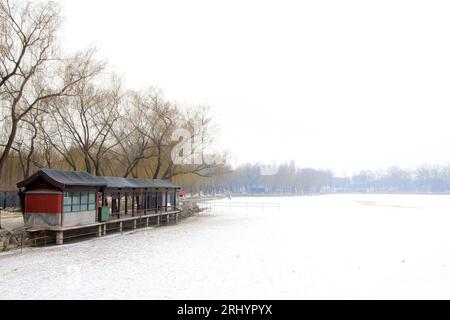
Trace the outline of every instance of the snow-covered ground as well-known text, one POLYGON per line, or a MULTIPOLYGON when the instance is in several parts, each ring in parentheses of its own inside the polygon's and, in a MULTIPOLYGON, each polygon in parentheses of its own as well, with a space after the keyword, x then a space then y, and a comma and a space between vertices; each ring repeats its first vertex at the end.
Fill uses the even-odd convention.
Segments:
POLYGON ((279 202, 282 209, 238 208, 220 208, 212 214, 187 219, 177 225, 106 237, 59 247, 36 248, 0 255, 0 299, 47 299, 51 298, 76 299, 240 299, 385 298, 450 298, 450 196, 424 195, 329 195, 325 196, 274 198, 234 198, 233 202, 279 202))

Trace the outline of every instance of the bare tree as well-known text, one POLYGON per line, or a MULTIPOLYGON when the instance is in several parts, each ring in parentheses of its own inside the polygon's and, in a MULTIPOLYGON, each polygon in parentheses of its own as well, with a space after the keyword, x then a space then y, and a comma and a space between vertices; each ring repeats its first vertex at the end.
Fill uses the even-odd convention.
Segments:
POLYGON ((113 78, 110 86, 103 88, 96 84, 94 78, 86 78, 74 85, 72 95, 60 99, 49 105, 51 121, 52 125, 48 127, 45 135, 51 144, 74 170, 80 169, 77 162, 77 155, 81 153, 84 168, 87 172, 101 175, 102 171, 101 164, 106 154, 118 143, 113 139, 112 130, 116 123, 121 117, 119 110, 120 98, 120 82, 117 78, 113 78))
POLYGON ((13 150, 17 152, 17 153, 22 171, 23 178, 27 178, 30 174, 35 161, 36 141, 38 140, 39 128, 39 121, 42 121, 43 112, 38 109, 34 109, 25 116, 21 122, 19 130, 15 140, 13 150))
POLYGON ((176 129, 179 122, 179 111, 174 105, 169 102, 164 100, 160 93, 156 92, 150 95, 151 105, 150 112, 147 116, 147 121, 151 127, 150 133, 146 133, 150 139, 153 145, 152 154, 156 159, 156 164, 153 170, 153 179, 161 178, 161 171, 163 170, 164 164, 170 165, 170 154, 173 143, 171 139, 172 132, 176 129))
POLYGON ((52 168, 55 161, 56 161, 55 156, 58 154, 53 147, 49 136, 47 136, 46 123, 45 118, 51 118, 46 116, 46 112, 42 117, 37 118, 36 125, 38 134, 37 138, 39 143, 39 151, 41 156, 39 160, 35 160, 34 163, 35 166, 41 168, 43 167, 52 168))
POLYGON ((148 114, 152 112, 150 100, 149 101, 147 92, 143 93, 141 92, 129 91, 122 107, 127 110, 118 122, 118 125, 112 129, 111 133, 116 141, 115 147, 111 150, 115 159, 123 169, 121 173, 122 177, 128 177, 131 175, 136 178, 138 177, 137 169, 140 162, 145 159, 149 159, 154 156, 151 152, 152 142, 150 138, 153 128, 152 123, 148 121, 152 117, 148 114))
POLYGON ((90 76, 98 71, 88 67, 92 57, 92 52, 78 54, 70 58, 61 58, 57 48, 56 36, 60 23, 59 6, 53 2, 36 3, 30 1, 12 4, 7 0, 0 0, 0 15, 2 22, 0 26, 0 93, 1 103, 7 114, 2 119, 4 128, 8 128, 5 142, 0 157, 0 179, 9 154, 12 149, 20 123, 33 109, 38 108, 47 100, 54 99, 68 94, 73 85, 90 76))
POLYGON ((122 100, 120 81, 113 81, 111 86, 103 86, 104 79, 98 77, 105 65, 93 60, 94 50, 79 53, 64 58, 59 49, 56 35, 60 26, 60 8, 56 2, 45 2, 0 0, 0 131, 0 179, 8 161, 14 163, 14 170, 26 177, 37 167, 68 166, 75 170, 83 169, 98 176, 106 170, 123 175, 137 177, 144 169, 148 177, 169 179, 185 175, 208 177, 215 174, 216 165, 206 164, 174 164, 171 158, 171 151, 178 141, 171 141, 172 133, 179 128, 187 128, 191 133, 192 151, 197 154, 205 154, 204 146, 211 140, 211 120, 204 108, 193 108, 183 111, 175 104, 165 99, 159 90, 153 89, 129 95, 125 104, 122 100))
MULTIPOLYGON (((166 166, 161 175, 153 178, 171 179, 178 176, 191 174, 201 177, 211 177, 216 174, 218 168, 224 168, 225 163, 223 161, 224 155, 212 154, 208 147, 212 145, 214 132, 211 118, 208 107, 200 106, 193 108, 188 108, 186 112, 177 123, 180 126, 190 132, 191 154, 187 154, 182 156, 190 157, 194 160, 187 164, 175 164, 170 157, 166 157, 166 166), (210 157, 212 161, 206 161, 205 157, 210 157)), ((170 155, 171 150, 178 141, 171 141, 168 145, 169 148, 168 153, 170 155)))
POLYGON ((172 141, 172 135, 177 129, 184 128, 190 133, 190 139, 192 143, 192 153, 183 155, 185 157, 191 157, 193 153, 201 154, 205 151, 204 146, 213 139, 210 128, 211 122, 207 108, 189 108, 187 112, 183 112, 179 106, 165 99, 161 91, 155 88, 151 88, 140 92, 129 92, 126 101, 123 106, 127 111, 119 121, 120 125, 113 128, 112 132, 117 142, 117 146, 113 149, 114 159, 123 169, 121 174, 125 177, 131 176, 138 177, 140 172, 144 171, 145 175, 154 179, 170 179, 178 176, 192 174, 205 177, 214 175, 217 165, 204 163, 198 164, 187 163, 182 165, 174 163, 171 158, 172 150, 178 141, 172 141))

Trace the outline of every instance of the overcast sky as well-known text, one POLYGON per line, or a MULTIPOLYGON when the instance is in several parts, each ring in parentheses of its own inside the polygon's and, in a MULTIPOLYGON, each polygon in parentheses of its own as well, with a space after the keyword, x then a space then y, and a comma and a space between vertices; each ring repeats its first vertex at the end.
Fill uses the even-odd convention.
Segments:
POLYGON ((127 87, 138 89, 152 85, 163 88, 167 97, 182 103, 210 105, 220 128, 218 140, 223 148, 231 151, 233 164, 256 161, 268 163, 295 160, 298 165, 332 169, 338 173, 346 174, 365 168, 380 169, 393 165, 412 167, 427 163, 450 164, 450 1, 279 1, 219 1, 67 0, 62 0, 65 19, 63 44, 67 50, 95 45, 99 50, 99 56, 108 60, 115 71, 124 76, 127 87))

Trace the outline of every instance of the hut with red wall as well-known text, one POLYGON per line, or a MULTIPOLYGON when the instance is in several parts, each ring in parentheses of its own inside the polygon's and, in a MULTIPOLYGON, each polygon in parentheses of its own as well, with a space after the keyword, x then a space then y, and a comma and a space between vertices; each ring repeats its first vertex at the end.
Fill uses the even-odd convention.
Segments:
POLYGON ((105 186, 101 184, 92 176, 86 172, 73 172, 51 169, 41 169, 27 179, 16 184, 24 194, 23 212, 25 225, 28 227, 43 226, 68 226, 95 223, 97 212, 96 201, 97 193, 105 186), (74 210, 67 210, 65 204, 68 195, 72 196, 77 195, 73 201, 79 204, 74 210))
POLYGON ((117 177, 95 177, 86 172, 78 172, 53 169, 42 169, 25 180, 16 184, 24 195, 22 207, 25 225, 30 228, 45 227, 61 230, 65 228, 88 226, 105 223, 109 220, 119 220, 125 217, 146 216, 152 214, 169 214, 177 211, 176 207, 179 187, 166 180, 138 179, 128 179, 117 177), (107 219, 103 214, 105 208, 108 212, 107 219))

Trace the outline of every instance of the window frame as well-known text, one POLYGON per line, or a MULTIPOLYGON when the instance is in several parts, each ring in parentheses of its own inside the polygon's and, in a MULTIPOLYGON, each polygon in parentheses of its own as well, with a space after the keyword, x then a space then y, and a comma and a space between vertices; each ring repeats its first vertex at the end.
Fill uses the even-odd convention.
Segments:
POLYGON ((85 191, 65 191, 63 194, 63 213, 77 213, 91 211, 95 211, 97 204, 97 192, 85 191))

